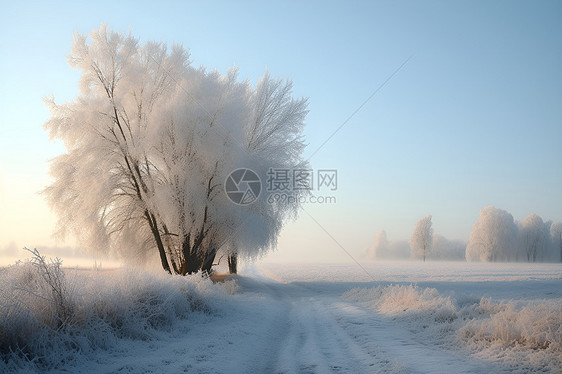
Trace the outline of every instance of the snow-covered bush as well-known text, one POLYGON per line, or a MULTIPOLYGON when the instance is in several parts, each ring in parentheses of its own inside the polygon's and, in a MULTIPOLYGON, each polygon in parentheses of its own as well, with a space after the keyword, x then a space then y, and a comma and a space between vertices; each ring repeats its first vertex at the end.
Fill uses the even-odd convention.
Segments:
POLYGON ((417 319, 424 318, 434 319, 437 322, 456 319, 456 306, 453 300, 449 297, 443 297, 433 288, 420 288, 414 285, 394 285, 385 287, 381 286, 368 289, 356 288, 346 292, 343 296, 344 299, 357 302, 361 302, 368 307, 386 315, 399 316, 417 319))
MULTIPOLYGON (((99 349, 109 349, 120 339, 153 339, 160 330, 172 331, 179 319, 185 319, 194 313, 211 313, 219 309, 227 293, 221 286, 212 283, 210 279, 197 275, 184 277, 143 271, 136 269, 92 270, 62 270, 59 261, 48 263, 37 253, 34 260, 16 264, 0 270, 0 371, 18 368, 51 369, 73 360, 78 356, 99 349)), ((228 285, 229 292, 235 292, 235 286, 228 285)))
POLYGON ((533 360, 532 365, 553 372, 562 369, 562 304, 556 301, 543 301, 521 305, 515 301, 495 302, 490 298, 483 298, 479 300, 464 296, 458 298, 441 295, 435 288, 423 288, 412 285, 391 285, 368 288, 355 288, 343 293, 342 298, 359 304, 410 326, 412 330, 424 335, 424 339, 431 339, 437 344, 445 346, 459 342, 477 354, 486 357, 492 356, 501 357, 506 364, 519 363, 523 360, 533 360), (541 350, 541 354, 537 355, 536 350, 541 350))
POLYGON ((514 302, 493 304, 490 299, 482 299, 476 310, 487 318, 473 318, 463 327, 459 331, 464 338, 474 344, 481 342, 489 343, 496 342, 509 346, 517 345, 534 349, 549 349, 562 353, 562 305, 554 301, 548 301, 538 304, 525 305, 518 308, 514 302))

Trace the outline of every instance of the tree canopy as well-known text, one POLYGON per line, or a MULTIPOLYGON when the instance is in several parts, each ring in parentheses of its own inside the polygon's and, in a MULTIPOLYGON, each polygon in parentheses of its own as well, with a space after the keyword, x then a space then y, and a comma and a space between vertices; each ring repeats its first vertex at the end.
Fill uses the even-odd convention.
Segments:
POLYGON ((412 258, 423 258, 424 262, 432 249, 433 240, 432 215, 427 216, 422 218, 417 222, 414 230, 410 238, 411 254, 412 258))
MULTIPOLYGON (((307 111, 307 100, 292 98, 292 82, 274 79, 266 72, 254 88, 248 81, 238 81, 238 71, 234 67, 225 74, 192 67, 188 52, 181 45, 152 42, 141 43, 131 35, 114 32, 103 24, 88 37, 75 33, 68 61, 70 65, 81 72, 78 97, 67 103, 58 106, 52 97, 46 99, 52 116, 44 126, 53 138, 63 140, 67 152, 53 160, 50 168, 55 182, 44 191, 59 217, 60 235, 76 234, 82 244, 95 251, 112 251, 127 259, 143 260, 156 253, 165 271, 183 274, 209 269, 219 252, 256 256, 274 246, 284 221, 298 212, 298 199, 268 202, 263 193, 253 204, 241 206, 232 202, 224 191, 225 180, 232 171, 241 168, 251 169, 263 180, 268 168, 308 167, 302 159, 304 143, 301 135, 307 111)), ((286 191, 292 194, 306 193, 301 191, 286 191)))

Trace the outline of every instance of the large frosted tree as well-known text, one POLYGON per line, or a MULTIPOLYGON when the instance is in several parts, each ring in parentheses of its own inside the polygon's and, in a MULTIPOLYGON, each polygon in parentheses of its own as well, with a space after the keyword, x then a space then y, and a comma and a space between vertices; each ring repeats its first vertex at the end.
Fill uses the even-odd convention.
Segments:
MULTIPOLYGON (((59 217, 59 233, 75 233, 83 245, 95 251, 115 251, 127 259, 143 259, 156 253, 165 271, 183 274, 211 269, 214 259, 220 252, 234 259, 238 255, 255 256, 273 247, 285 219, 298 211, 298 204, 288 203, 289 199, 268 203, 263 193, 252 205, 241 206, 230 201, 224 191, 224 184, 228 175, 237 168, 250 168, 264 179, 268 168, 308 167, 301 157, 304 146, 301 134, 307 110, 306 100, 291 98, 291 82, 272 79, 267 71, 254 88, 246 81, 238 81, 236 68, 224 75, 191 66, 188 53, 182 46, 151 42, 141 44, 132 36, 111 31, 103 24, 88 37, 75 33, 68 62, 81 72, 78 97, 66 104, 56 105, 53 97, 46 100, 52 116, 45 126, 51 137, 64 141, 67 152, 53 160, 50 168, 55 182, 44 191, 59 217)), ((297 195, 301 191, 286 191, 297 195)))
POLYGON ((433 238, 432 217, 433 216, 429 215, 422 218, 417 222, 414 230, 411 236, 410 240, 411 254, 412 258, 423 258, 424 262, 432 248, 433 238))

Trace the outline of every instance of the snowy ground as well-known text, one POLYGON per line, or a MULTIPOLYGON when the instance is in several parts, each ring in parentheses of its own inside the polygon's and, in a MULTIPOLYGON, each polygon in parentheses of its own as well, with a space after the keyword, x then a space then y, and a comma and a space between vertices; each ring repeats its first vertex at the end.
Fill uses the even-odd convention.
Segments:
POLYGON ((170 328, 153 331, 147 339, 118 339, 110 349, 96 349, 82 354, 58 368, 69 372, 114 373, 421 373, 562 372, 562 264, 504 264, 383 262, 364 264, 366 272, 355 264, 330 265, 262 264, 245 267, 235 281, 219 286, 223 291, 207 286, 198 288, 198 292, 223 293, 211 301, 212 312, 193 312, 186 318, 178 318, 170 328))

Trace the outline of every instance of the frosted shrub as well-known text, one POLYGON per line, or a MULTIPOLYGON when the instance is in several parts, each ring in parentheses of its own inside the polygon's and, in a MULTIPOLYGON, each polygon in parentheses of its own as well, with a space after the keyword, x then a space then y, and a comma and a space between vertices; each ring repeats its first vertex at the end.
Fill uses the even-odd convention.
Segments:
POLYGON ((27 250, 33 255, 32 259, 25 263, 21 263, 4 270, 1 274, 2 284, 0 291, 0 333, 2 337, 0 345, 0 349, 3 353, 13 341, 26 342, 25 338, 34 331, 42 331, 42 325, 57 329, 62 327, 71 321, 75 308, 73 304, 66 284, 64 272, 61 268, 62 261, 58 258, 49 262, 36 250, 27 250))
POLYGON ((220 286, 213 284, 210 279, 197 275, 184 277, 150 273, 136 269, 123 269, 100 271, 63 271, 60 260, 48 262, 36 251, 32 251, 35 256, 33 260, 17 264, 0 270, 0 371, 15 369, 41 370, 55 368, 93 350, 112 348, 118 339, 153 339, 160 330, 170 331, 174 329, 178 320, 187 319, 195 312, 208 314, 216 310, 228 293, 220 286))
MULTIPOLYGON (((496 308, 488 318, 470 320, 460 331, 462 337, 470 341, 499 342, 508 345, 520 345, 535 349, 550 349, 554 351, 562 352, 562 305, 553 301, 535 305, 526 305, 518 309, 514 303, 496 304, 496 308)), ((490 303, 485 301, 484 305, 490 303)))
POLYGON ((531 366, 554 372, 562 370, 562 305, 557 301, 548 301, 544 300, 537 304, 518 305, 515 301, 503 302, 495 302, 490 298, 475 299, 463 296, 459 301, 452 297, 443 297, 435 288, 422 288, 412 285, 392 285, 384 287, 381 286, 367 289, 356 288, 343 293, 342 298, 360 304, 381 314, 390 316, 410 326, 411 330, 424 335, 423 339, 433 339, 435 343, 445 346, 454 345, 459 341, 478 355, 500 357, 505 363, 516 365, 523 360, 532 361, 531 366))
POLYGON ((239 284, 234 280, 229 280, 222 283, 222 287, 227 294, 231 295, 235 294, 239 292, 240 288, 239 284))
POLYGON ((344 298, 353 301, 359 301, 368 302, 370 307, 383 314, 396 316, 402 314, 406 314, 411 318, 418 318, 429 317, 437 321, 449 321, 456 318, 456 307, 453 301, 450 297, 444 297, 440 296, 436 289, 432 288, 421 289, 413 285, 395 285, 384 287, 377 287, 369 289, 354 289, 347 292, 343 295, 344 298))
POLYGON ((58 258, 47 261, 44 256, 41 256, 37 249, 31 250, 24 248, 33 255, 30 261, 33 267, 34 272, 30 275, 33 279, 32 284, 28 284, 27 292, 39 292, 44 295, 44 299, 48 302, 50 314, 48 322, 51 326, 61 327, 71 321, 75 311, 75 307, 68 289, 63 270, 61 269, 62 261, 58 258), (39 277, 35 276, 37 273, 39 277))
POLYGON ((20 263, 3 270, 0 274, 1 281, 0 296, 0 354, 5 361, 10 356, 22 362, 31 361, 43 366, 47 362, 46 357, 62 362, 71 359, 70 351, 76 348, 76 344, 65 331, 72 325, 72 319, 75 308, 70 298, 63 271, 60 267, 61 263, 58 259, 49 263, 36 251, 30 251, 34 256, 32 260, 24 263, 20 263))
MULTIPOLYGON (((84 321, 94 318, 107 323, 118 337, 126 337, 144 339, 150 338, 152 330, 170 329, 176 319, 187 318, 190 313, 196 311, 211 312, 211 308, 199 295, 196 286, 189 281, 198 276, 183 278, 157 275, 148 273, 140 273, 133 269, 116 271, 109 277, 104 273, 97 272, 89 276, 89 280, 79 291, 82 297, 83 307, 80 320, 84 321)), ((75 277, 83 279, 84 275, 75 277)))

